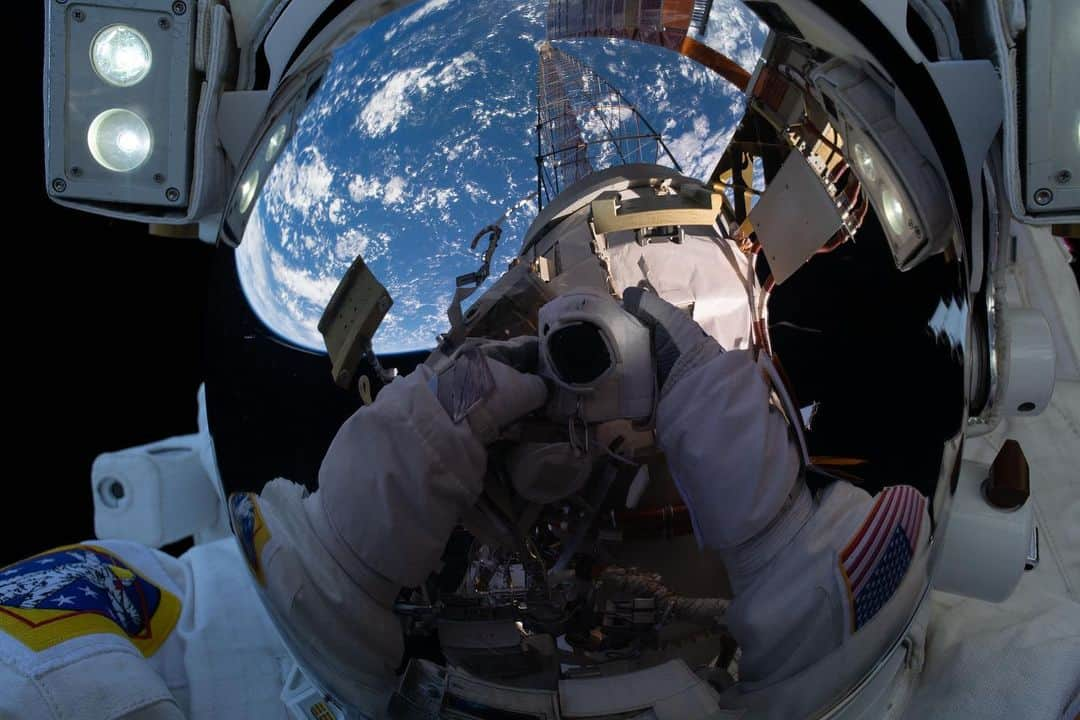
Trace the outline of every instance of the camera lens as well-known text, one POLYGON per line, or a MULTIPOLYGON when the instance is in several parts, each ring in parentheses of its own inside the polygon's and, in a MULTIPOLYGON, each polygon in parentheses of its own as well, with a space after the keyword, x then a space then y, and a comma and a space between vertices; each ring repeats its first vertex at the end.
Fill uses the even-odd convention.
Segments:
POLYGON ((606 343, 598 327, 591 323, 579 322, 560 327, 546 337, 547 351, 554 371, 563 382, 573 385, 584 385, 596 381, 611 367, 613 361, 606 343))

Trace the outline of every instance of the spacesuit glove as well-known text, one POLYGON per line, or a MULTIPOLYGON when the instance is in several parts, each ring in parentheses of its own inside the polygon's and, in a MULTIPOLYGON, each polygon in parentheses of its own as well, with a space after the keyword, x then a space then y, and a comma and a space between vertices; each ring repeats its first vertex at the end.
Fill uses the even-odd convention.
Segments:
POLYGON ((722 352, 723 348, 688 315, 655 294, 638 287, 630 287, 623 291, 623 308, 650 329, 660 397, 664 397, 678 381, 722 352))
POLYGON ((454 423, 465 421, 484 446, 497 439, 501 430, 515 421, 545 404, 548 393, 545 383, 535 372, 538 361, 538 340, 534 337, 521 337, 506 341, 470 339, 451 356, 450 363, 430 379, 430 387, 454 423))

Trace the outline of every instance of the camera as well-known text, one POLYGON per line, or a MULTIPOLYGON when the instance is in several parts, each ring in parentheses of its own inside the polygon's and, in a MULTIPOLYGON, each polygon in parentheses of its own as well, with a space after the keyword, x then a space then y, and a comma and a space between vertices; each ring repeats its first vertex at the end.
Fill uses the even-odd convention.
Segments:
POLYGON ((626 418, 644 424, 651 420, 655 402, 656 384, 649 329, 629 313, 609 294, 590 289, 574 289, 545 304, 539 311, 539 373, 557 386, 548 405, 548 413, 555 419, 578 417, 586 423, 597 423, 626 418))

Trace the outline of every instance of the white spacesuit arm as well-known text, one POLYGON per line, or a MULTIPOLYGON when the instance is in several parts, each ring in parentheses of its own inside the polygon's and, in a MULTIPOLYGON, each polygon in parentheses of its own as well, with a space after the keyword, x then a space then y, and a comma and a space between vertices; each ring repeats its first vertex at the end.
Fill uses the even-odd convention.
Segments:
POLYGON ((719 354, 678 381, 659 403, 657 418, 658 440, 666 452, 668 463, 693 518, 695 532, 701 545, 723 551, 735 548, 758 536, 775 519, 799 485, 800 459, 782 412, 770 403, 771 391, 751 351, 735 350, 719 354))
MULTIPOLYGON (((377 703, 402 656, 401 625, 391 609, 400 588, 419 585, 438 565, 447 540, 462 514, 475 503, 480 493, 487 456, 483 441, 509 420, 542 404, 547 393, 540 378, 519 373, 503 363, 491 362, 488 388, 456 422, 440 401, 439 382, 449 383, 458 375, 438 376, 425 365, 384 388, 372 405, 362 408, 344 423, 328 449, 319 473, 319 489, 309 496, 301 486, 281 479, 269 483, 258 497, 248 493, 229 499, 233 526, 286 641, 303 666, 341 698, 358 708, 377 703)), ((455 400, 469 395, 450 392, 455 400)))
POLYGON ((186 716, 165 688, 161 680, 141 656, 118 652, 99 654, 41 673, 45 677, 34 677, 0 660, 0 718, 7 720, 39 720, 69 718, 72 711, 82 713, 81 717, 108 717, 117 720, 183 720, 186 716), (63 683, 58 680, 58 675, 64 675, 69 682, 63 683), (157 697, 153 697, 153 685, 159 686, 157 697), (120 691, 116 685, 124 682, 124 690, 120 691))
POLYGON ((909 569, 923 562, 927 525, 923 497, 909 487, 888 489, 876 499, 846 482, 836 482, 814 499, 801 477, 799 451, 783 415, 770 401, 772 392, 762 369, 749 351, 730 351, 717 356, 680 380, 660 403, 657 422, 658 439, 691 514, 699 544, 720 551, 730 577, 735 597, 727 616, 728 627, 741 646, 740 678, 747 687, 768 685, 794 676, 857 634, 868 643, 886 644, 894 640, 892 612, 881 612, 887 606, 905 605, 904 621, 913 607, 922 583, 900 582, 920 574, 909 569), (888 630, 857 633, 877 615, 890 617, 888 630), (892 537, 897 528, 913 537, 892 537), (889 573, 877 566, 887 560, 889 573))
POLYGON ((437 566, 446 542, 462 511, 474 504, 481 491, 487 451, 466 423, 453 423, 428 385, 433 371, 423 366, 386 387, 373 405, 363 408, 344 423, 328 450, 319 473, 319 490, 314 496, 327 520, 320 537, 334 556, 359 582, 372 571, 398 587, 418 585, 437 566))
POLYGON ((343 424, 330 446, 320 469, 318 490, 310 495, 299 485, 280 479, 269 483, 258 497, 248 493, 229 499, 234 527, 285 639, 309 668, 340 692, 350 684, 340 667, 369 674, 369 689, 390 678, 402 655, 400 624, 391 609, 401 587, 417 585, 438 566, 445 543, 463 510, 473 505, 480 492, 487 452, 466 423, 453 423, 430 388, 431 369, 424 367, 384 388, 374 404, 360 409, 343 424))

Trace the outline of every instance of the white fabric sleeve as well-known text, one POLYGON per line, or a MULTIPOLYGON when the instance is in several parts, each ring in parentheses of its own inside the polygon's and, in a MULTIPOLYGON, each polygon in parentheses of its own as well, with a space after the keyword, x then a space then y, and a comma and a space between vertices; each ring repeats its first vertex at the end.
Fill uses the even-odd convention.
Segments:
POLYGON ((659 403, 656 422, 659 445, 664 449, 672 474, 689 509, 699 544, 717 550, 730 550, 758 536, 780 512, 796 485, 800 468, 799 454, 782 413, 770 403, 771 390, 750 350, 734 350, 720 354, 679 380, 659 403))
POLYGON ((0 718, 7 720, 59 720, 74 717, 100 718, 104 720, 183 720, 186 716, 165 687, 164 683, 147 661, 136 653, 105 651, 62 664, 31 676, 14 666, 0 660, 0 718))
POLYGON ((282 664, 287 656, 261 606, 234 537, 193 546, 179 558, 128 540, 93 540, 45 551, 0 570, 0 719, 76 718, 146 720, 251 717, 273 720, 286 716, 279 697, 284 678, 282 664))
POLYGON ((1009 599, 999 604, 937 592, 933 593, 933 611, 921 680, 904 717, 908 720, 930 717, 975 718, 982 720, 1003 720, 1022 717, 1034 720, 1074 720, 1080 710, 1080 605, 1067 597, 1044 591, 1037 576, 1027 573, 1009 599), (1069 707, 1071 697, 1077 705, 1069 707))
POLYGON ((346 570, 357 572, 358 579, 372 571, 399 587, 419 585, 437 566, 448 537, 461 514, 475 503, 481 491, 487 452, 466 423, 453 423, 427 384, 433 371, 421 365, 413 373, 386 386, 372 405, 361 409, 343 424, 327 452, 319 473, 319 491, 315 494, 328 522, 320 537, 346 570))
POLYGON ((860 644, 885 645, 893 641, 916 605, 925 574, 925 546, 929 526, 921 496, 910 495, 911 556, 898 577, 913 581, 890 585, 870 603, 867 595, 855 596, 844 573, 843 554, 879 506, 869 494, 843 481, 835 482, 814 499, 802 478, 798 447, 782 413, 770 403, 771 389, 750 351, 727 351, 683 378, 659 404, 657 426, 658 438, 678 487, 690 511, 699 544, 720 551, 735 594, 726 621, 741 649, 740 682, 748 688, 761 687, 789 678, 843 645, 859 625, 865 629, 860 644), (859 598, 863 612, 876 607, 871 614, 904 619, 875 622, 855 618, 859 598), (895 612, 880 612, 891 603, 895 612))
POLYGON ((400 623, 393 612, 393 601, 402 587, 419 585, 438 566, 446 542, 460 516, 475 503, 481 491, 487 453, 466 422, 453 423, 428 385, 432 370, 424 366, 385 387, 372 405, 361 409, 342 425, 326 454, 319 474, 319 489, 309 496, 300 485, 279 479, 268 483, 259 496, 235 496, 229 500, 233 523, 283 637, 302 666, 337 696, 358 709, 376 705, 392 679, 403 652, 400 623))

